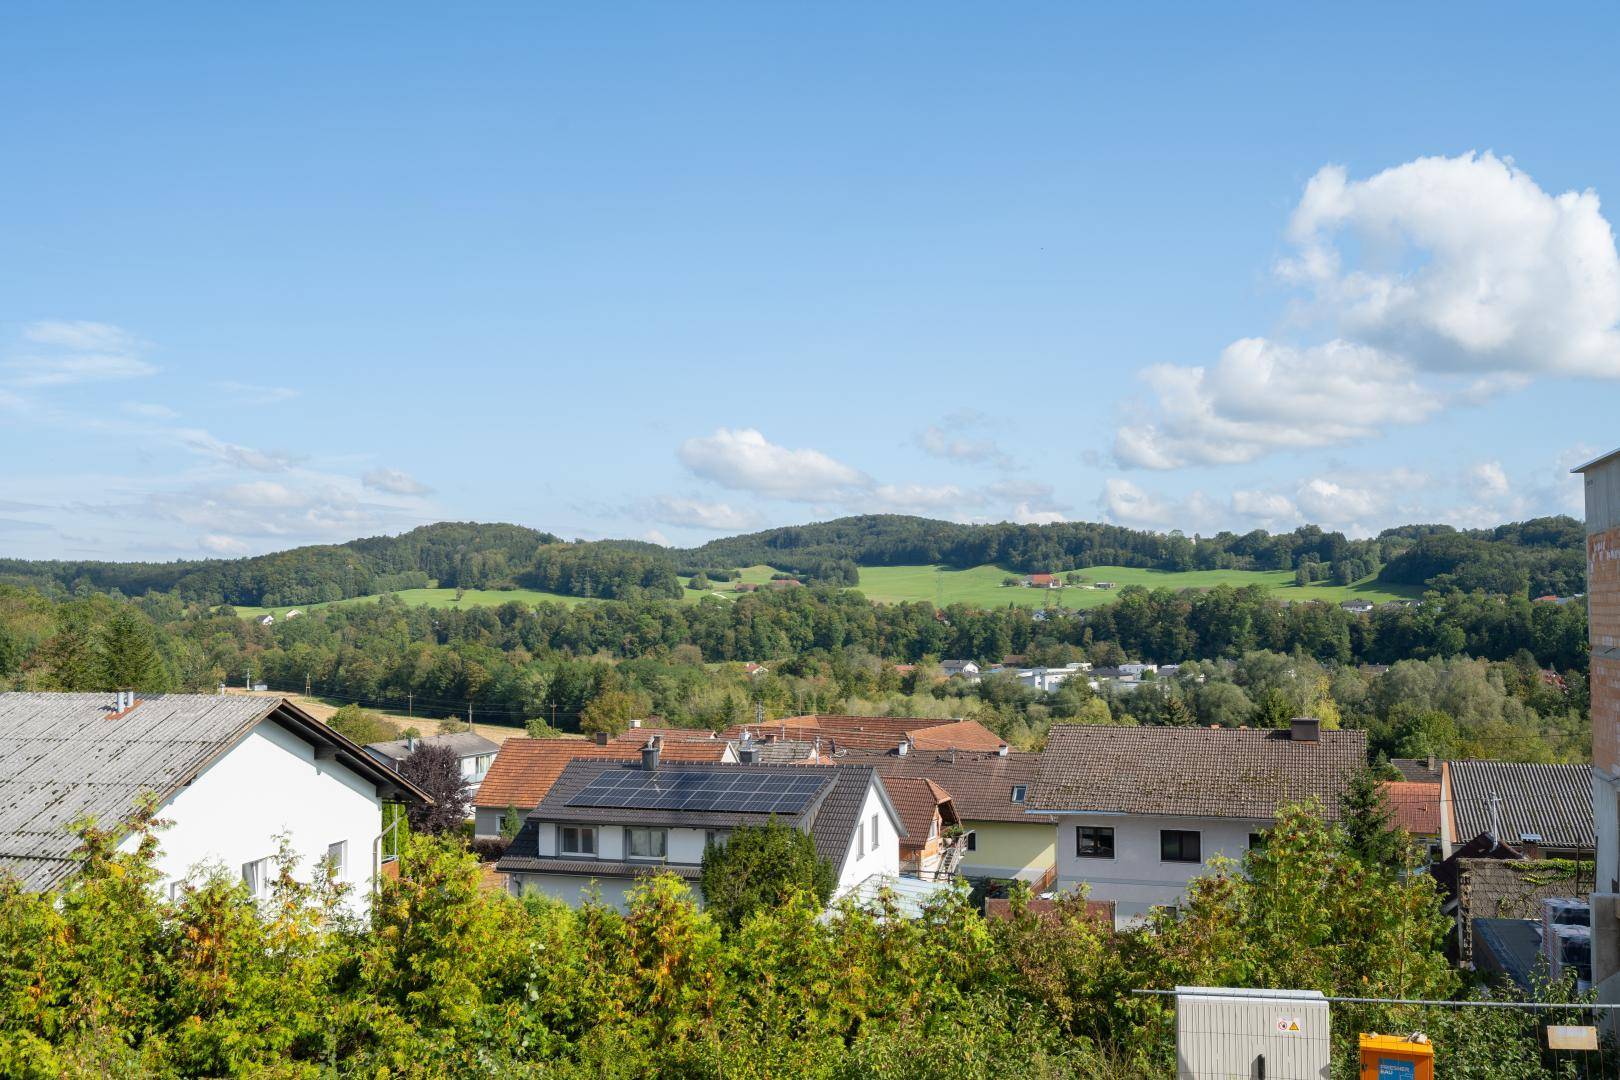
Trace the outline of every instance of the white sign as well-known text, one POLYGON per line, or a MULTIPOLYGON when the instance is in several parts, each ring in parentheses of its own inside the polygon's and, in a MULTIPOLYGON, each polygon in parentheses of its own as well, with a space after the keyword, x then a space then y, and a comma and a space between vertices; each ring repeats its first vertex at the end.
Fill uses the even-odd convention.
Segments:
POLYGON ((1280 1016, 1276 1019, 1276 1030, 1280 1033, 1297 1033, 1301 1031, 1300 1020, 1297 1016, 1292 1017, 1280 1016))

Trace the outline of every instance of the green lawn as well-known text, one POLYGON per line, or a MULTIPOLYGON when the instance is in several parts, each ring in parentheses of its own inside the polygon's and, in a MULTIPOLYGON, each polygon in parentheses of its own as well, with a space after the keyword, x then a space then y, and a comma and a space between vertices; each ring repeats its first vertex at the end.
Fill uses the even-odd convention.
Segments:
POLYGON ((1422 590, 1378 585, 1372 578, 1346 586, 1323 585, 1296 586, 1293 571, 1251 571, 1223 570, 1176 572, 1113 566, 1094 566, 1079 571, 1085 583, 1114 582, 1115 590, 1074 587, 1051 590, 1002 586, 1009 572, 990 564, 959 571, 943 566, 861 567, 859 589, 871 600, 885 603, 926 600, 942 607, 956 602, 988 607, 1004 606, 1010 603, 1036 608, 1052 604, 1075 609, 1098 607, 1113 601, 1120 587, 1131 585, 1178 590, 1228 584, 1235 586, 1260 585, 1275 592, 1278 599, 1288 601, 1316 599, 1337 602, 1355 597, 1378 602, 1418 596, 1422 590))
MULTIPOLYGON (((926 600, 943 607, 957 602, 989 608, 1015 604, 1034 608, 1053 604, 1078 610, 1109 604, 1119 588, 1131 584, 1175 589, 1206 588, 1220 584, 1265 586, 1285 601, 1320 599, 1335 602, 1358 596, 1376 602, 1419 596, 1421 589, 1379 585, 1370 578, 1348 586, 1316 585, 1298 588, 1292 571, 1241 571, 1229 570, 1174 572, 1110 566, 1090 567, 1080 571, 1085 582, 1112 581, 1116 590, 1071 587, 1053 590, 1001 586, 1009 572, 990 564, 961 571, 942 566, 861 567, 859 590, 874 602, 890 603, 926 600)), ((467 589, 459 603, 452 588, 421 588, 392 593, 409 605, 440 607, 488 607, 513 602, 528 604, 552 602, 573 606, 597 600, 527 589, 499 590, 467 589)), ((256 618, 268 613, 280 619, 294 607, 307 612, 337 605, 374 602, 378 597, 368 596, 321 604, 267 607, 240 606, 235 609, 244 617, 256 618)), ((719 582, 707 593, 683 588, 682 602, 695 603, 708 595, 730 600, 738 596, 731 582, 719 582)), ((740 581, 764 585, 775 571, 765 564, 741 569, 740 581)))
MULTIPOLYGON (((467 589, 459 602, 455 599, 456 590, 452 588, 418 588, 391 593, 410 606, 453 607, 491 607, 512 602, 530 604, 554 602, 570 605, 595 602, 591 599, 526 589, 500 590, 467 589)), ((256 618, 271 613, 279 619, 295 608, 306 613, 330 607, 375 602, 378 596, 362 596, 333 602, 304 605, 284 605, 272 607, 237 606, 236 611, 244 617, 256 618)))

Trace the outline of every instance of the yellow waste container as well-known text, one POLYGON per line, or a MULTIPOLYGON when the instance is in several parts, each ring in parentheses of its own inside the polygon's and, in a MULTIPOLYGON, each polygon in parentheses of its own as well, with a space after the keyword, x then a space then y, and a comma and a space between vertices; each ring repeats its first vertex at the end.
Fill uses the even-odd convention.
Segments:
POLYGON ((1406 1037, 1362 1033, 1359 1037, 1361 1080, 1433 1080, 1433 1047, 1425 1040, 1419 1041, 1406 1037))

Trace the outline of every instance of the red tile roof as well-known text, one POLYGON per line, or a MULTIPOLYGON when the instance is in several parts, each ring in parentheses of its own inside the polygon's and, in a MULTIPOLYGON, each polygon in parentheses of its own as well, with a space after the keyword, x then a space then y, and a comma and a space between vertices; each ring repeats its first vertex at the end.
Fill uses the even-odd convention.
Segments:
POLYGON ((1440 788, 1439 784, 1417 781, 1389 781, 1381 785, 1388 799, 1395 823, 1414 836, 1438 836, 1440 816, 1440 788))
POLYGON ((930 718, 904 717, 875 717, 818 714, 788 717, 758 725, 741 725, 727 730, 725 737, 738 739, 746 728, 758 739, 774 734, 783 738, 811 742, 820 738, 824 754, 830 742, 840 748, 892 750, 909 737, 917 747, 931 749, 996 750, 1003 741, 977 721, 969 720, 954 721, 930 718))
MULTIPOLYGON (((503 744, 477 792, 476 805, 488 808, 515 806, 522 812, 532 811, 545 796, 569 763, 577 759, 639 760, 639 748, 647 741, 643 734, 638 740, 616 741, 603 746, 592 740, 569 738, 538 739, 513 737, 503 744)), ((686 741, 662 741, 661 755, 666 761, 721 762, 729 745, 724 740, 686 741)))
POLYGON ((882 782, 901 819, 912 846, 920 846, 928 840, 934 815, 937 811, 947 825, 960 822, 948 793, 927 778, 899 777, 884 777, 882 782))

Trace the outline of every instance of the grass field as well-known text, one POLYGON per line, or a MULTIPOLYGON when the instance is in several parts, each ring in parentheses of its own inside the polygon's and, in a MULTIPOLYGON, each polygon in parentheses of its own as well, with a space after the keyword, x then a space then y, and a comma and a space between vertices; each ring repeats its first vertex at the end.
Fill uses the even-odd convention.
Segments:
MULTIPOLYGON (((1029 607, 1060 606, 1073 609, 1093 608, 1110 602, 1118 591, 1075 587, 1051 590, 1001 586, 1009 572, 990 564, 961 571, 944 566, 862 567, 858 589, 873 602, 890 603, 926 600, 942 607, 960 602, 989 608, 1013 604, 1029 607)), ((1292 571, 1248 571, 1226 570, 1177 572, 1099 565, 1079 571, 1085 582, 1109 581, 1120 587, 1131 585, 1178 590, 1228 584, 1236 586, 1262 585, 1284 601, 1319 600, 1334 602, 1362 597, 1375 603, 1420 595, 1421 589, 1383 586, 1369 579, 1346 586, 1321 585, 1296 587, 1292 571)), ((421 588, 392 593, 408 605, 450 608, 498 606, 510 602, 529 604, 552 602, 573 606, 597 600, 527 589, 501 590, 467 589, 459 602, 451 588, 421 588)), ((254 619, 268 613, 280 619, 295 606, 308 613, 332 606, 374 602, 375 595, 321 604, 266 607, 238 606, 238 614, 254 619)), ((682 602, 695 603, 707 595, 734 600, 733 582, 722 582, 706 593, 683 588, 682 602)), ((764 585, 775 571, 766 564, 741 569, 740 581, 764 585)))
POLYGON ((1235 586, 1261 585, 1284 601, 1321 600, 1335 602, 1362 597, 1375 603, 1420 595, 1421 589, 1388 588, 1369 579, 1346 586, 1322 585, 1296 586, 1292 571, 1253 571, 1223 570, 1176 572, 1113 566, 1095 566, 1078 571, 1085 582, 1113 581, 1115 590, 1072 587, 1050 590, 1002 586, 1009 572, 990 564, 964 570, 935 566, 862 567, 859 588, 870 600, 882 603, 927 600, 941 607, 960 602, 991 608, 1011 604, 1033 607, 1052 605, 1075 609, 1099 607, 1117 598, 1117 588, 1132 585, 1179 590, 1227 584, 1235 586))

